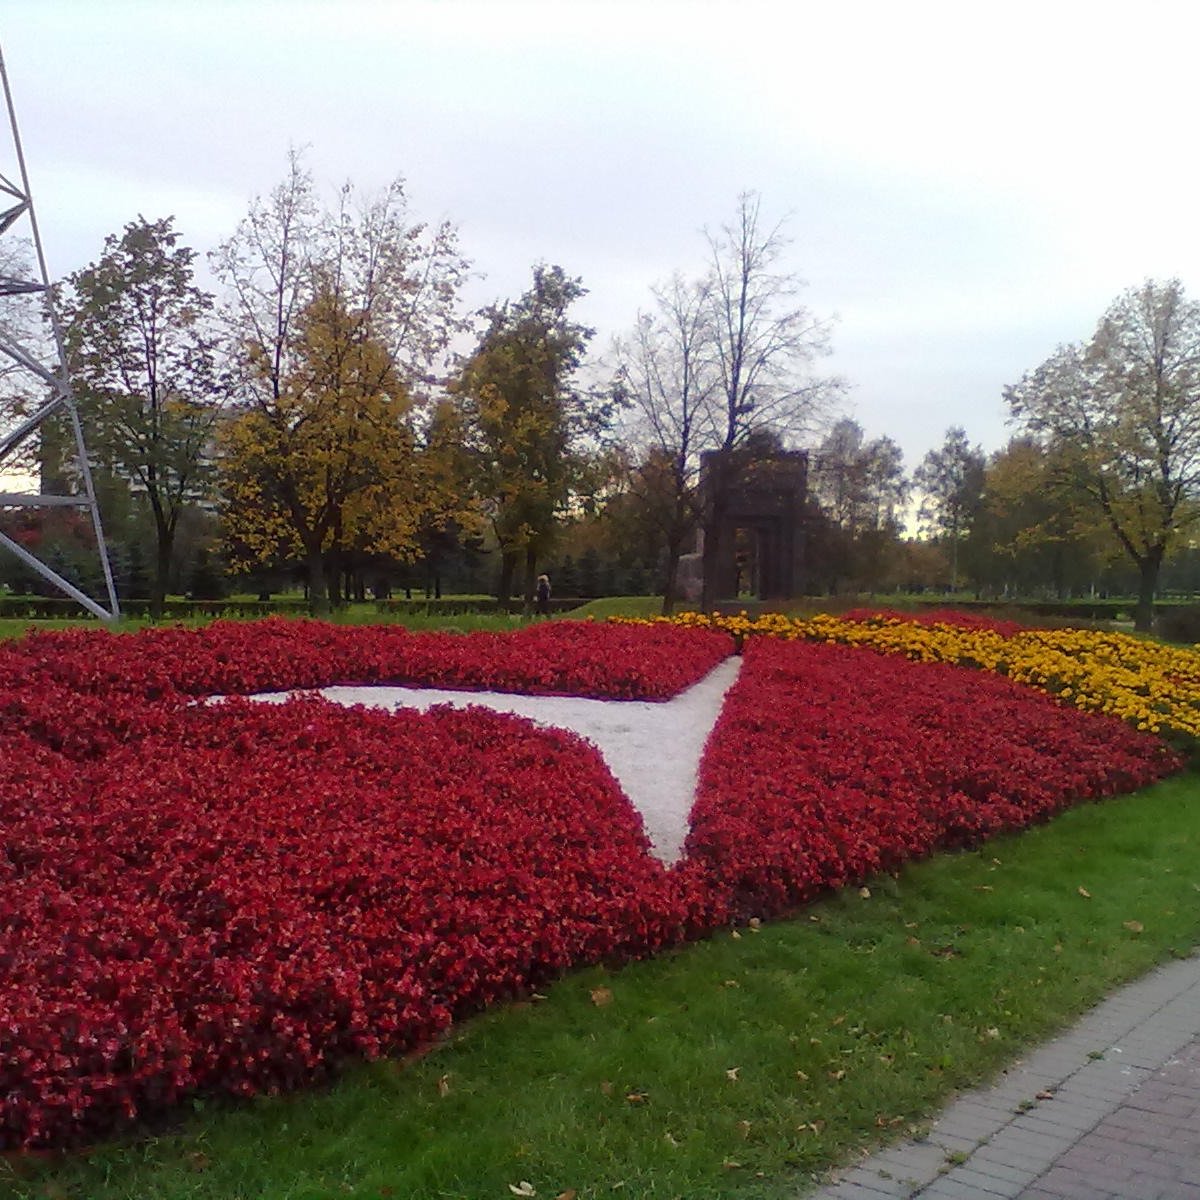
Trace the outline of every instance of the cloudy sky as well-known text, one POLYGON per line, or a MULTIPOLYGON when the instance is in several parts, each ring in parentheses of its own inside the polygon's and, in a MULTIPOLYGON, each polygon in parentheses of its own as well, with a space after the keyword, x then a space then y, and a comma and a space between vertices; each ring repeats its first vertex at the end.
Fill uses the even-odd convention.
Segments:
POLYGON ((187 243, 206 251, 231 232, 252 198, 283 178, 289 146, 308 146, 308 164, 331 191, 347 177, 367 191, 403 174, 417 216, 455 221, 479 273, 470 298, 476 305, 520 294, 536 261, 559 263, 591 289, 579 315, 597 328, 596 348, 629 326, 656 279, 702 268, 704 230, 732 218, 739 191, 760 191, 765 215, 788 222, 792 268, 807 280, 806 304, 837 319, 829 368, 851 383, 846 409, 873 435, 895 436, 911 468, 953 423, 990 451, 1007 440, 1001 390, 1063 342, 1086 337, 1113 297, 1147 277, 1176 277, 1200 293, 1200 166, 1195 62, 1200 6, 1186 2, 895 3, 846 0, 763 2, 432 0, 293 0, 4 0, 0 32, 51 272, 60 276, 96 258, 105 236, 136 216, 173 216, 187 243))

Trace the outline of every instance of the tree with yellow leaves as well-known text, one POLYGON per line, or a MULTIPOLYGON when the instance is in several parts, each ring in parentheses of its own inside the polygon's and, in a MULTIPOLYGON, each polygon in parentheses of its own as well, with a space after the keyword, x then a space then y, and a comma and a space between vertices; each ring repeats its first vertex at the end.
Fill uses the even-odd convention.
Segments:
POLYGON ((226 321, 240 375, 241 412, 223 436, 226 528, 232 560, 247 565, 290 554, 304 555, 314 609, 328 607, 327 560, 340 551, 412 555, 419 505, 426 499, 414 458, 416 413, 454 334, 465 325, 457 311, 457 296, 469 264, 458 254, 456 230, 446 222, 434 228, 410 221, 402 181, 396 181, 379 196, 362 203, 347 184, 334 211, 321 207, 311 175, 293 154, 287 178, 265 198, 256 199, 234 235, 213 254, 213 270, 226 286, 226 321))
POLYGON ((384 345, 367 329, 364 312, 350 310, 331 287, 317 294, 297 320, 291 362, 275 404, 249 406, 222 431, 226 539, 236 565, 249 566, 281 557, 301 556, 306 564, 311 601, 316 612, 328 611, 329 594, 325 563, 329 551, 357 549, 403 557, 414 551, 417 519, 411 398, 384 345))

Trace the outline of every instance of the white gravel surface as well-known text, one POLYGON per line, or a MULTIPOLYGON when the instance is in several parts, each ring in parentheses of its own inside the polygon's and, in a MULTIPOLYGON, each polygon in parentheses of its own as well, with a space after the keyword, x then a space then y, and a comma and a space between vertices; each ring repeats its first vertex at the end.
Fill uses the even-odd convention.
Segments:
MULTIPOLYGON (((701 754, 728 690, 740 671, 741 659, 735 656, 724 661, 695 685, 668 702, 621 701, 416 688, 366 686, 321 688, 320 695, 345 706, 360 704, 394 710, 405 706, 422 710, 444 703, 461 708, 480 706, 529 718, 537 724, 571 729, 596 746, 627 795, 640 812, 657 856, 669 864, 678 858, 686 836, 701 754)), ((271 702, 281 702, 294 692, 263 693, 251 698, 271 702)))

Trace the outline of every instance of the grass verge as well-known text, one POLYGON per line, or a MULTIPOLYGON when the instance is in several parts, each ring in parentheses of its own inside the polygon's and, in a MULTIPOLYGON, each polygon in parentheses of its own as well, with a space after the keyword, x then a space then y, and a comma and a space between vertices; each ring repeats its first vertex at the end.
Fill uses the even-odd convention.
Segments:
POLYGON ((1053 1033, 1116 986, 1169 956, 1191 953, 1200 934, 1200 778, 1188 774, 1132 796, 1081 807, 1019 836, 997 838, 978 851, 938 857, 870 882, 869 897, 849 888, 784 921, 718 934, 706 942, 613 972, 598 968, 571 974, 539 997, 475 1018, 420 1060, 354 1066, 329 1088, 237 1106, 203 1103, 171 1132, 64 1157, 0 1160, 0 1195, 65 1200, 325 1200, 329 1197, 506 1200, 527 1180, 536 1196, 784 1200, 863 1147, 912 1133, 955 1091, 992 1075, 1023 1048, 1053 1033))

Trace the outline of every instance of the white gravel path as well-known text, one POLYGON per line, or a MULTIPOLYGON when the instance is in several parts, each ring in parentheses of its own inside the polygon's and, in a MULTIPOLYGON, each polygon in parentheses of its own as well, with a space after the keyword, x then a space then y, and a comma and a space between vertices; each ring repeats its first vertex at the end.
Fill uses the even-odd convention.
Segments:
MULTIPOLYGON (((394 710, 405 706, 422 710, 441 703, 458 707, 481 706, 526 717, 538 724, 571 729, 595 745, 626 794, 640 812, 657 857, 670 864, 679 857, 686 836, 701 754, 727 694, 741 667, 740 656, 725 660, 695 685, 668 702, 621 701, 416 688, 368 686, 339 686, 320 689, 320 695, 345 706, 360 704, 394 710)), ((292 692, 274 692, 250 697, 269 702, 283 702, 292 692)))

